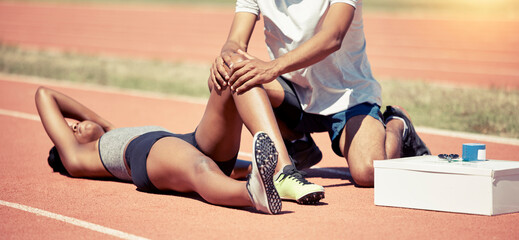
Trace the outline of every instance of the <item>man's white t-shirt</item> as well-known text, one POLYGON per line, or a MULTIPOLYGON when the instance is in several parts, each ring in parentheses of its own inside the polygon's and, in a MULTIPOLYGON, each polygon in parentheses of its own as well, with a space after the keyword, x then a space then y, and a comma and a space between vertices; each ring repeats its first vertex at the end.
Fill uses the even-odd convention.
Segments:
POLYGON ((365 51, 366 43, 363 29, 362 14, 362 0, 237 0, 236 12, 248 12, 264 18, 264 31, 270 58, 275 59, 298 47, 317 33, 322 23, 323 17, 331 5, 339 2, 349 4, 356 8, 353 21, 344 39, 340 49, 314 65, 282 75, 293 83, 297 95, 305 112, 327 115, 333 114, 347 109, 363 102, 375 103, 381 106, 381 87, 372 75, 371 68, 365 51))

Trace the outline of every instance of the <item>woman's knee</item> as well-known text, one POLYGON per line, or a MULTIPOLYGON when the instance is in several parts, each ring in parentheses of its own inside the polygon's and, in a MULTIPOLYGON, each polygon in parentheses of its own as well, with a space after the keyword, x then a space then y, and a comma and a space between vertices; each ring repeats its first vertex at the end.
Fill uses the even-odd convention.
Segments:
POLYGON ((206 174, 211 173, 213 173, 220 170, 214 161, 210 158, 206 156, 197 156, 195 160, 194 165, 194 169, 195 177, 206 174))
POLYGON ((155 174, 149 177, 153 177, 152 182, 157 179, 162 181, 154 182, 155 186, 160 189, 164 188, 182 192, 197 191, 201 179, 205 178, 209 174, 215 171, 215 165, 213 161, 206 156, 202 155, 203 156, 192 156, 189 158, 193 161, 186 161, 184 166, 178 167, 174 166, 166 167, 162 168, 161 174, 155 174))

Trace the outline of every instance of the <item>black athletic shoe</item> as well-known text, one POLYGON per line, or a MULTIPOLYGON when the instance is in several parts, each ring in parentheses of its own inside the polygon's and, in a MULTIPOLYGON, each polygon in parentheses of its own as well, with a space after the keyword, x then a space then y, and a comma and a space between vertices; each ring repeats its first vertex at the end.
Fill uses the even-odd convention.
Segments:
POLYGON ((293 143, 289 141, 285 140, 285 144, 288 152, 294 164, 298 170, 306 169, 311 167, 317 164, 321 161, 322 157, 322 153, 319 148, 315 143, 313 139, 310 134, 306 134, 307 140, 305 141, 301 140, 297 140, 293 143))
POLYGON ((393 116, 401 118, 404 120, 408 128, 408 132, 403 140, 402 153, 402 157, 407 157, 427 155, 431 155, 430 151, 426 145, 420 138, 414 128, 411 122, 410 118, 408 114, 402 107, 398 106, 387 106, 385 111, 383 115, 385 121, 393 116))

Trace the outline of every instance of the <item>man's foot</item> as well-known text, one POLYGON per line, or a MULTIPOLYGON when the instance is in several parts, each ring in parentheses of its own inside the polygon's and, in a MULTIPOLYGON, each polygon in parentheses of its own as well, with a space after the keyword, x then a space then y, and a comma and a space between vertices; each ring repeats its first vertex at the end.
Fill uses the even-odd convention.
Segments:
POLYGON ((283 168, 283 170, 276 178, 274 184, 279 194, 282 199, 290 200, 294 200, 301 204, 316 204, 325 197, 323 187, 309 182, 304 178, 305 172, 299 171, 292 165, 288 165, 283 168))
POLYGON ((322 153, 314 141, 310 134, 305 134, 307 140, 297 140, 293 142, 285 140, 285 145, 290 156, 294 164, 298 170, 309 168, 317 164, 321 161, 322 157, 322 153))
POLYGON ((247 190, 255 208, 259 211, 271 214, 276 214, 280 212, 282 207, 281 199, 274 185, 273 178, 278 158, 278 153, 273 142, 267 134, 262 132, 259 132, 255 134, 253 142, 253 149, 252 170, 247 181, 247 190))
POLYGON ((431 153, 424 142, 420 139, 411 122, 409 115, 402 107, 398 106, 387 106, 383 116, 386 123, 393 118, 398 118, 402 119, 405 123, 407 127, 407 131, 404 135, 402 142, 403 143, 402 150, 402 157, 407 157, 427 155, 431 155, 431 153))

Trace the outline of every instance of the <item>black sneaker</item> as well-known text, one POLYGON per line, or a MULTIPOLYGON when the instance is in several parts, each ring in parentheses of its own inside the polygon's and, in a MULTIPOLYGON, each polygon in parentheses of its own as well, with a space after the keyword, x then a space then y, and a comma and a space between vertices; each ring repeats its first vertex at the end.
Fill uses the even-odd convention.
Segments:
POLYGON ((402 153, 402 157, 407 157, 427 155, 431 155, 431 153, 424 142, 420 139, 411 122, 410 118, 408 114, 402 107, 398 106, 387 106, 383 116, 385 122, 388 119, 393 116, 401 118, 405 121, 408 129, 405 139, 403 139, 402 153))
POLYGON ((298 170, 306 169, 311 167, 317 164, 321 161, 322 157, 322 153, 319 148, 315 143, 311 135, 307 133, 306 135, 307 139, 306 141, 302 140, 297 140, 293 143, 285 139, 285 144, 288 152, 294 164, 298 170))

